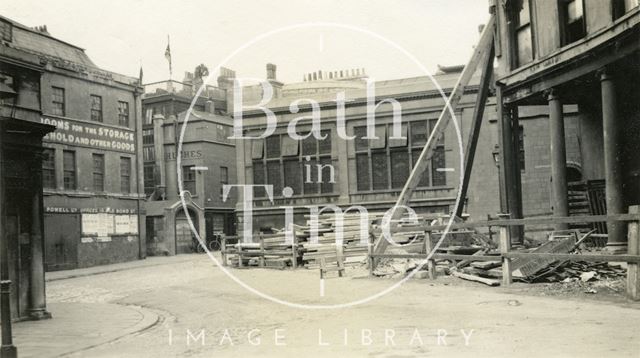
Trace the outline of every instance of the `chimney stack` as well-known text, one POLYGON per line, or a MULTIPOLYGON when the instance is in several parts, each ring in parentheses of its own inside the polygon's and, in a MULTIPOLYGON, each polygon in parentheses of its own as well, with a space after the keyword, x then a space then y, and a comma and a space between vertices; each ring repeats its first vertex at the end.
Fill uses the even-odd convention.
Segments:
POLYGON ((267 79, 268 80, 276 80, 276 70, 277 68, 275 64, 269 63, 266 65, 267 79))

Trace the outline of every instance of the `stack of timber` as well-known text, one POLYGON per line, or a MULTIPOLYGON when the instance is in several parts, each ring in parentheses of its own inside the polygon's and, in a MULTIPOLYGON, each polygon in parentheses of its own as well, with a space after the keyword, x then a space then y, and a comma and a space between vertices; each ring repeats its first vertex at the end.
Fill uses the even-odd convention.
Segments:
POLYGON ((224 245, 223 259, 225 263, 229 263, 235 266, 242 267, 259 267, 283 269, 287 267, 296 268, 299 262, 301 257, 298 240, 295 234, 292 239, 287 240, 286 233, 283 231, 275 234, 260 234, 254 237, 258 241, 250 243, 240 242, 224 245))
POLYGON ((307 226, 302 226, 298 227, 299 237, 302 248, 302 261, 307 268, 319 268, 322 257, 328 265, 328 263, 337 263, 339 256, 343 259, 345 264, 357 264, 363 261, 367 254, 370 243, 369 228, 374 221, 379 219, 382 214, 369 213, 363 226, 365 230, 361 232, 361 214, 357 213, 344 213, 342 233, 341 238, 337 230, 335 214, 323 214, 316 217, 307 216, 307 226), (317 241, 311 237, 311 231, 314 223, 317 228, 317 241))

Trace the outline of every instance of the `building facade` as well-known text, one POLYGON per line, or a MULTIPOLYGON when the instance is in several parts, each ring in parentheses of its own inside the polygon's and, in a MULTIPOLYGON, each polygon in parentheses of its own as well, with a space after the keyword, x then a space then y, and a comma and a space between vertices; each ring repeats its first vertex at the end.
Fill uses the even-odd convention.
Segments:
POLYGON ((146 117, 144 132, 145 184, 147 195, 146 207, 147 215, 147 248, 150 255, 169 255, 193 252, 195 250, 192 229, 197 230, 200 237, 205 241, 221 234, 231 235, 235 233, 235 206, 237 195, 233 192, 223 199, 223 185, 236 183, 235 143, 231 140, 233 121, 226 113, 226 91, 218 87, 206 86, 197 98, 195 96, 202 85, 202 76, 207 74, 205 66, 198 66, 194 75, 187 73, 183 82, 168 81, 147 85, 143 101, 146 117), (192 112, 187 111, 195 97, 192 112), (180 190, 184 191, 184 205, 181 199, 180 190))
POLYGON ((82 49, 51 36, 44 27, 30 28, 7 19, 2 20, 11 27, 10 40, 4 43, 6 47, 36 56, 42 68, 37 89, 40 94, 41 115, 37 122, 54 126, 56 130, 44 138, 45 149, 42 167, 44 192, 45 262, 48 270, 69 269, 132 260, 144 257, 144 227, 144 217, 141 204, 143 198, 141 134, 141 88, 137 79, 99 69, 89 58, 82 49))
POLYGON ((10 46, 13 39, 13 23, 7 19, 0 17, 0 204, 0 295, 9 295, 9 300, 2 299, 2 315, 10 315, 11 320, 41 319, 50 317, 46 305, 44 266, 44 255, 43 198, 41 164, 43 157, 42 137, 56 128, 51 126, 40 124, 41 110, 40 82, 44 68, 37 55, 10 46))
MULTIPOLYGON (((637 155, 640 136, 640 110, 637 99, 639 94, 638 81, 640 73, 637 65, 640 53, 640 9, 636 0, 587 1, 579 0, 541 1, 512 0, 492 2, 490 10, 496 15, 496 52, 499 68, 496 78, 499 122, 501 129, 503 195, 506 199, 508 211, 518 216, 522 216, 526 194, 520 191, 525 179, 520 175, 516 147, 517 138, 513 133, 522 121, 520 107, 534 105, 546 106, 549 116, 546 135, 548 141, 540 143, 541 148, 549 153, 549 157, 541 157, 540 165, 547 166, 552 189, 550 193, 553 214, 560 217, 571 215, 573 190, 570 183, 575 175, 575 164, 569 153, 577 144, 581 159, 580 178, 588 187, 600 183, 604 190, 604 210, 592 214, 617 214, 627 212, 629 206, 638 204, 640 200, 640 162, 637 155), (566 104, 576 106, 582 116, 573 124, 561 110, 566 104), (573 138, 567 128, 575 128, 578 139, 573 138)), ((614 252, 626 252, 626 223, 609 222, 604 230, 608 235, 608 247, 614 252)), ((564 229, 567 225, 558 225, 557 229, 564 229)))
MULTIPOLYGON (((384 212, 394 205, 444 106, 443 95, 428 77, 420 77, 374 82, 376 103, 367 103, 366 75, 359 69, 310 74, 300 83, 282 84, 267 76, 267 80, 276 87, 276 96, 265 106, 277 116, 277 125, 273 134, 263 139, 237 140, 238 172, 239 184, 273 184, 273 201, 268 199, 263 189, 254 192, 252 228, 254 232, 284 228, 284 206, 294 206, 294 222, 304 225, 311 206, 336 205, 344 210, 351 206, 363 206, 370 212, 384 212), (301 116, 309 117, 296 122, 296 129, 302 136, 311 130, 311 106, 301 107, 297 113, 291 113, 289 104, 303 98, 317 100, 323 140, 317 140, 313 137, 298 141, 291 139, 287 132, 289 124, 301 116), (344 109, 346 135, 356 137, 347 141, 337 135, 337 118, 336 94, 343 91, 347 100, 344 109), (366 140, 368 105, 375 105, 375 132, 378 139, 366 140), (394 138, 392 100, 401 105, 401 139, 394 138), (287 198, 282 192, 285 187, 291 188, 294 194, 287 198)), ((460 154, 467 145, 479 79, 476 74, 455 113, 460 136, 452 123, 441 140, 419 186, 413 195, 410 206, 420 215, 451 214, 460 185, 460 154)), ((522 119, 519 125, 518 158, 521 164, 522 188, 527 214, 537 216, 547 215, 551 212, 549 166, 542 164, 548 156, 548 108, 541 106, 526 106, 521 109, 522 119)), ((491 96, 486 107, 467 196, 463 203, 466 212, 478 221, 504 212, 500 194, 499 127, 495 103, 496 98, 491 96)), ((567 121, 567 133, 572 146, 567 148, 568 156, 576 167, 582 167, 583 159, 580 150, 577 124, 582 115, 577 107, 568 105, 563 108, 567 121)), ((267 121, 264 110, 244 110, 242 121, 246 137, 257 137, 264 133, 267 121)), ((462 66, 441 69, 433 78, 448 96, 459 76, 462 66)), ((258 103, 261 93, 251 86, 243 96, 247 106, 258 103)), ((540 226, 526 235, 538 238, 546 228, 540 226)), ((239 201, 237 211, 241 230, 244 209, 239 201)))

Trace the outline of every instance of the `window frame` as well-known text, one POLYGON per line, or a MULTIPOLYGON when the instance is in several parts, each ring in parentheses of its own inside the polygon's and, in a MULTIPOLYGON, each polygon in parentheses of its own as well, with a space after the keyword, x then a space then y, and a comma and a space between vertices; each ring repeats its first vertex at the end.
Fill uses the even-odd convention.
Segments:
POLYGON ((121 193, 126 194, 131 194, 131 182, 132 164, 132 160, 130 157, 126 157, 122 156, 120 159, 120 189, 121 193), (122 170, 126 168, 126 171, 122 170))
POLYGON ((78 183, 77 178, 77 163, 76 152, 72 150, 63 150, 63 188, 66 190, 77 190, 78 183), (71 164, 73 169, 68 169, 67 162, 68 155, 71 155, 72 160, 71 164), (67 180, 68 178, 72 179, 72 185, 67 182, 71 182, 71 180, 67 180), (68 176, 69 172, 72 175, 68 176))
POLYGON ((105 155, 102 153, 92 153, 92 169, 93 191, 98 192, 105 192, 105 155), (101 160, 100 161, 100 166, 97 165, 97 159, 101 160), (99 186, 95 184, 100 183, 99 186), (99 181, 96 180, 99 178, 99 181))
POLYGON ((103 114, 103 105, 102 96, 91 94, 90 97, 91 102, 90 105, 90 119, 91 121, 103 123, 104 119, 103 114), (98 100, 99 108, 95 108, 94 106, 97 102, 93 100, 98 100))
POLYGON ((567 46, 571 44, 579 41, 587 36, 586 12, 586 8, 584 0, 558 0, 558 4, 559 18, 561 41, 561 46, 567 46), (577 20, 571 23, 568 22, 568 7, 570 3, 580 3, 582 11, 581 20, 577 20), (574 39, 569 38, 569 27, 577 21, 582 21, 581 31, 582 35, 574 39))
POLYGON ((51 148, 46 147, 43 148, 42 167, 42 184, 44 189, 57 189, 56 164, 55 156, 56 152, 55 148, 51 148), (47 160, 48 157, 51 160, 47 160))
POLYGON ((535 15, 534 7, 531 0, 520 0, 522 4, 527 3, 526 7, 523 5, 522 9, 517 9, 515 5, 519 3, 512 0, 510 7, 508 16, 509 18, 509 33, 511 48, 511 65, 512 69, 517 69, 533 62, 536 58, 537 50, 533 19, 535 15), (519 34, 524 31, 528 31, 530 40, 531 54, 530 58, 525 62, 520 57, 520 47, 519 34), (528 10, 528 22, 523 24, 521 21, 521 12, 528 10))
MULTIPOLYGON (((366 132, 366 125, 358 126, 353 126, 353 135, 357 135, 354 141, 354 149, 356 160, 355 171, 356 179, 356 193, 360 194, 386 192, 394 192, 401 191, 404 186, 394 187, 392 171, 393 163, 391 159, 392 155, 401 152, 407 152, 407 162, 409 166, 409 170, 412 171, 421 152, 435 126, 437 118, 423 118, 402 123, 407 125, 407 138, 406 145, 394 146, 390 146, 387 138, 387 143, 384 148, 378 148, 364 147, 364 143, 370 141, 361 139, 359 135, 366 132), (387 177, 386 182, 386 188, 380 189, 374 189, 373 160, 374 153, 377 155, 381 153, 385 153, 387 177), (363 173, 359 173, 358 157, 363 158, 366 156, 368 160, 368 169, 366 174, 369 182, 367 188, 361 188, 359 179, 363 173), (414 127, 426 124, 427 132, 424 144, 420 141, 414 144, 414 127), (415 157, 414 158, 414 153, 418 153, 415 157)), ((433 167, 433 163, 436 158, 432 157, 425 170, 428 175, 428 185, 424 184, 425 174, 416 189, 439 189, 447 186, 447 180, 446 171, 440 171, 444 177, 445 185, 434 185, 434 172, 438 169, 433 167)), ((444 135, 436 145, 436 150, 441 151, 445 157, 444 161, 446 166, 446 149, 444 135)), ((387 137, 392 133, 393 123, 387 123, 386 133, 387 137)))
POLYGON ((121 126, 129 128, 130 124, 130 109, 129 102, 125 101, 119 101, 121 100, 117 101, 118 107, 117 106, 118 112, 118 124, 121 126))
POLYGON ((66 116, 66 93, 65 88, 62 87, 52 86, 51 100, 52 104, 52 114, 63 117, 66 116), (61 91, 61 100, 60 102, 59 94, 55 93, 58 91, 61 91), (62 108, 58 108, 59 105, 62 108))
POLYGON ((189 191, 192 196, 197 196, 197 181, 196 170, 192 169, 197 166, 190 164, 188 165, 182 165, 182 176, 183 190, 189 191), (192 188, 194 190, 189 190, 192 188))
MULTIPOLYGON (((321 136, 328 135, 326 140, 318 140, 312 135, 307 139, 306 145, 313 142, 314 152, 305 152, 305 140, 296 140, 297 150, 297 155, 283 155, 283 151, 282 146, 284 142, 284 137, 289 135, 286 133, 278 133, 261 140, 264 149, 262 158, 252 158, 252 179, 254 184, 258 184, 269 185, 268 169, 270 163, 273 166, 277 165, 279 173, 279 184, 273 184, 273 193, 274 197, 283 197, 282 190, 289 182, 285 172, 285 163, 290 163, 296 161, 300 167, 300 176, 298 186, 302 191, 293 193, 293 197, 329 195, 335 194, 336 186, 332 183, 317 183, 317 164, 326 165, 332 165, 335 175, 335 166, 333 166, 333 147, 332 128, 321 129, 321 136), (279 136, 278 142, 279 146, 278 157, 269 152, 269 147, 266 142, 273 136, 279 136), (256 163, 260 163, 258 167, 261 172, 264 183, 256 183, 256 163), (306 165, 310 165, 312 183, 305 183, 306 175, 306 165), (309 162, 305 159, 309 157, 309 162), (328 139, 329 144, 325 143, 328 139)), ((262 199, 266 197, 266 193, 264 189, 260 190, 259 189, 254 192, 254 197, 258 199, 262 199)), ((327 172, 326 169, 323 174, 327 172)))

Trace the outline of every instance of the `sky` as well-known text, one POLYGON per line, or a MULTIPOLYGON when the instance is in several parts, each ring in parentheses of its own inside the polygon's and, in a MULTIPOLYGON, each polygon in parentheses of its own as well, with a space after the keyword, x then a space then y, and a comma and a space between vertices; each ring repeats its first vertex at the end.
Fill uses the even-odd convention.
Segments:
POLYGON ((489 19, 487 0, 187 0, 183 1, 147 0, 6 0, 0 2, 0 14, 28 26, 47 25, 48 31, 55 37, 85 49, 90 58, 100 67, 106 70, 137 77, 142 65, 145 83, 169 79, 169 65, 164 55, 169 37, 174 80, 182 80, 185 71, 193 71, 198 64, 204 64, 211 70, 221 65, 235 70, 239 77, 265 78, 266 63, 276 63, 278 79, 286 83, 301 81, 305 73, 363 68, 372 79, 382 80, 425 75, 415 60, 433 74, 439 65, 453 65, 466 63, 479 36, 477 27, 489 19))

